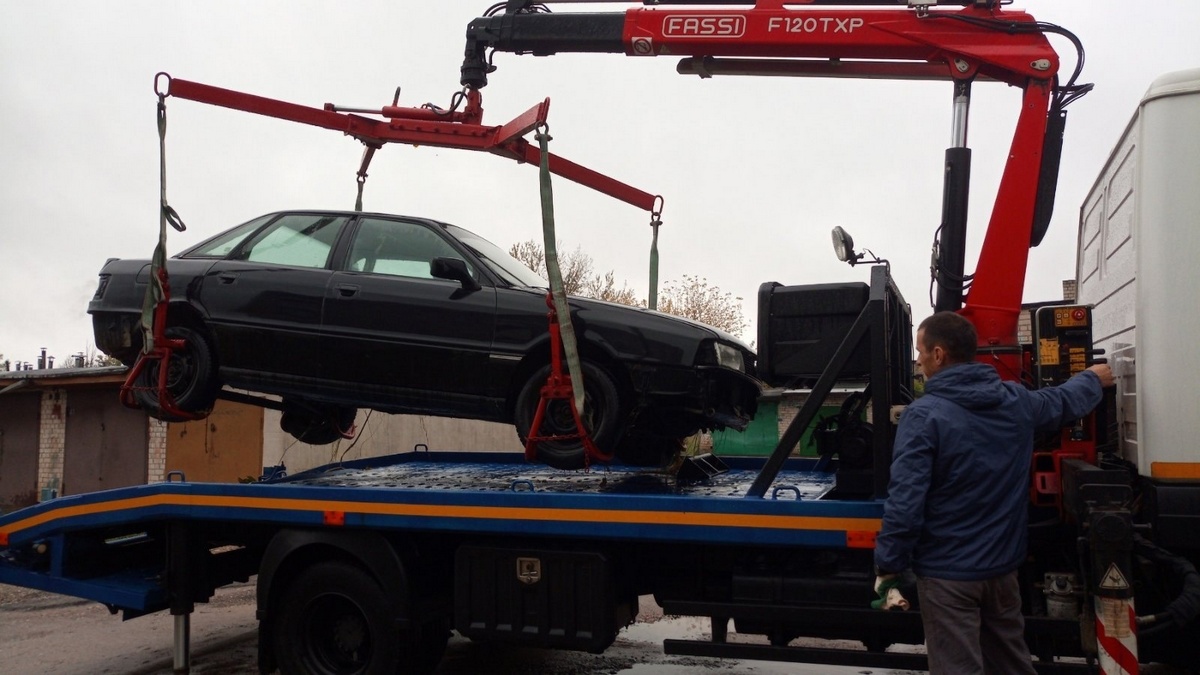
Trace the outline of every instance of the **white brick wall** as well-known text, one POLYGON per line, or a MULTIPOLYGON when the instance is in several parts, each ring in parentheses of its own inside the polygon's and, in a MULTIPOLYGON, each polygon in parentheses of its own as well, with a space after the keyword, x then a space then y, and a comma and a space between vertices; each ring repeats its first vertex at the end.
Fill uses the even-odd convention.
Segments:
POLYGON ((148 448, 147 483, 161 482, 165 480, 167 437, 167 423, 153 418, 148 418, 148 448))
POLYGON ((65 445, 67 393, 62 388, 44 391, 41 400, 41 422, 39 432, 38 474, 39 501, 45 490, 52 490, 55 496, 61 487, 63 470, 63 461, 65 445))

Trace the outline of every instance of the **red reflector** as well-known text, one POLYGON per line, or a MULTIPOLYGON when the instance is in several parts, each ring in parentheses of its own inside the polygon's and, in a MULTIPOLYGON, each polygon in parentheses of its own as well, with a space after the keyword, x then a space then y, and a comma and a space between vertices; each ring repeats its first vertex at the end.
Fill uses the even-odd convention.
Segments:
POLYGON ((325 511, 323 520, 325 525, 332 526, 343 526, 345 523, 345 512, 341 511, 325 511))
POLYGON ((871 531, 846 531, 846 546, 849 548, 875 548, 877 532, 871 531))
POLYGON ((9 543, 9 537, 8 533, 4 532, 0 532, 0 546, 7 546, 9 543))

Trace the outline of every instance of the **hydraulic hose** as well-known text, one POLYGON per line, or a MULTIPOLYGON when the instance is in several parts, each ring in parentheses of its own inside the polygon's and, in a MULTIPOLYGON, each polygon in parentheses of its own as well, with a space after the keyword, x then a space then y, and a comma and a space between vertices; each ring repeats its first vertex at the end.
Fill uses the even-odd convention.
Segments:
POLYGON ((1190 561, 1183 557, 1169 552, 1139 536, 1134 536, 1135 553, 1149 560, 1181 583, 1179 594, 1158 614, 1137 617, 1137 623, 1141 637, 1153 634, 1172 626, 1183 627, 1200 615, 1200 573, 1190 561))

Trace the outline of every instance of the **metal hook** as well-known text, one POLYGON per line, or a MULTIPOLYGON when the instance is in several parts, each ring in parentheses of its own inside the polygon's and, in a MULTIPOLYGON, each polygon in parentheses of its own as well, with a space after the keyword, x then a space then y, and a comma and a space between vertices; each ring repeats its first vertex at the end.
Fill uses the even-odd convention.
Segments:
POLYGON ((160 72, 155 75, 154 82, 154 90, 157 96, 161 99, 169 95, 171 80, 171 76, 165 72, 160 72), (165 91, 160 89, 160 80, 165 77, 167 86, 165 91))

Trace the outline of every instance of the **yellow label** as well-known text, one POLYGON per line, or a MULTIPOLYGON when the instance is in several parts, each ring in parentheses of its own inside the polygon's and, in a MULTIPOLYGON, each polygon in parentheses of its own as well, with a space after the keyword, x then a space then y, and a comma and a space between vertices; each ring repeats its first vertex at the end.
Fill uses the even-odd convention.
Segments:
POLYGON ((1096 601, 1098 617, 1105 628, 1105 632, 1108 636, 1119 639, 1132 637, 1133 633, 1129 617, 1131 610, 1131 601, 1097 597, 1096 601))
POLYGON ((1059 354, 1059 340, 1051 338, 1044 338, 1040 340, 1040 354, 1039 361, 1041 365, 1046 366, 1057 365, 1060 363, 1059 354))

